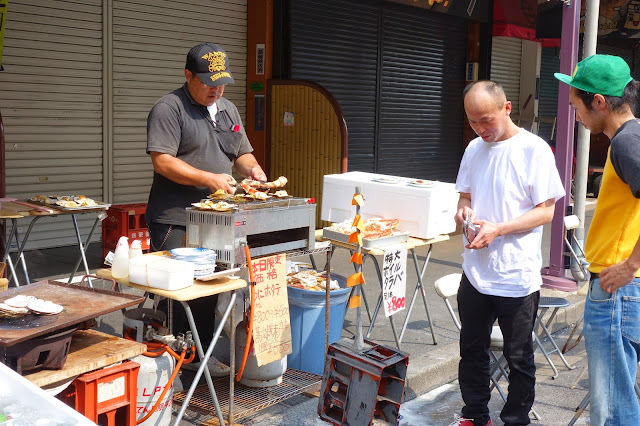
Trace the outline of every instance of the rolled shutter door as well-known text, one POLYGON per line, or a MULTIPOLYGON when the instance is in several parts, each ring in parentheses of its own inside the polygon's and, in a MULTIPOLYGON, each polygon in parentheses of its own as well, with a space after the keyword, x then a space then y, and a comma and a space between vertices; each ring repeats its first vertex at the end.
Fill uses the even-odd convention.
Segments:
MULTIPOLYGON (((102 0, 65 1, 27 0, 11 0, 5 30, 3 57, 4 70, 0 75, 0 104, 5 128, 7 195, 21 200, 37 194, 63 195, 79 194, 98 199, 103 199, 102 140, 102 29, 102 0)), ((26 249, 53 247, 77 243, 69 216, 40 219, 30 235, 26 249)), ((82 234, 87 234, 96 215, 81 216, 77 217, 82 234)), ((23 234, 30 220, 21 220, 20 224, 23 234)))
POLYGON ((230 0, 223 2, 206 2, 139 0, 115 1, 113 3, 113 199, 115 203, 147 202, 153 173, 150 157, 146 153, 146 120, 150 109, 159 98, 183 85, 185 80, 184 69, 186 55, 190 48, 199 43, 213 42, 221 46, 229 54, 230 68, 236 84, 225 87, 224 96, 236 105, 245 122, 246 115, 247 0, 230 0))
POLYGON ((522 43, 520 39, 509 37, 495 36, 492 41, 491 64, 491 80, 498 82, 503 86, 508 100, 512 103, 512 111, 515 121, 518 118, 520 105, 519 101, 520 85, 520 71, 521 65, 522 43))

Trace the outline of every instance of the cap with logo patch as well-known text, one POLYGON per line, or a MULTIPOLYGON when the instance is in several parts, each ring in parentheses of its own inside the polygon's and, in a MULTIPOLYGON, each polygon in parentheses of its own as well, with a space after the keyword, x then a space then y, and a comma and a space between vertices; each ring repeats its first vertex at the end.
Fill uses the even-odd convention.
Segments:
POLYGON ((219 86, 223 84, 233 84, 234 80, 229 70, 228 54, 218 45, 211 43, 204 43, 193 47, 187 55, 185 68, 191 72, 196 74, 203 83, 208 86, 213 87, 219 86))
POLYGON ((578 63, 575 68, 573 75, 571 76, 560 73, 553 73, 558 80, 580 90, 594 94, 622 97, 626 88, 627 84, 633 80, 630 74, 630 69, 625 60, 617 56, 596 54, 588 57, 578 63))

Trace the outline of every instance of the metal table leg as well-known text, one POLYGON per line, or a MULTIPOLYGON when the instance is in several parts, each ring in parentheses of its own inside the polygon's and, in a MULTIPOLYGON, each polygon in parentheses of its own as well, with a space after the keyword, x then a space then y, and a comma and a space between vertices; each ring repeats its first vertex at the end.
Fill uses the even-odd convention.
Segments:
POLYGON ((543 318, 549 308, 547 307, 541 307, 538 315, 534 324, 534 330, 541 326, 543 332, 550 341, 554 349, 548 351, 544 348, 540 339, 536 333, 534 333, 535 341, 538 346, 551 367, 553 372, 552 379, 558 378, 559 373, 549 355, 552 353, 557 352, 566 367, 571 370, 575 368, 575 366, 571 366, 566 359, 557 345, 547 327, 552 322, 560 307, 555 307, 546 325, 543 321, 543 318))
MULTIPOLYGON (((365 258, 370 257, 372 258, 376 271, 381 289, 381 293, 378 299, 375 310, 368 329, 366 336, 368 338, 374 326, 377 315, 382 305, 383 299, 382 291, 384 291, 384 283, 379 264, 375 256, 367 254, 364 254, 363 259, 363 264, 365 258)), ((392 330, 396 344, 398 349, 401 349, 400 338, 399 340, 397 332, 393 318, 392 314, 389 319, 392 330)))
MULTIPOLYGON (((11 246, 11 242, 14 238, 15 232, 17 228, 17 223, 16 219, 12 219, 12 225, 10 230, 8 234, 8 241, 3 238, 4 252, 3 262, 6 262, 9 268, 10 273, 9 278, 10 282, 12 279, 15 281, 16 287, 20 287, 12 259, 9 255, 9 253, 11 246)), ((20 243, 18 239, 15 244, 19 247, 20 243)))
MULTIPOLYGON (((79 266, 80 261, 82 261, 84 266, 86 276, 90 274, 87 262, 85 252, 85 247, 83 243, 75 214, 71 214, 72 220, 73 222, 77 240, 78 242, 81 256, 78 260, 70 276, 68 283, 72 283, 71 282, 79 266)), ((101 217, 97 216, 89 235, 87 239, 87 247, 89 243, 97 225, 101 217)), ((93 287, 91 279, 87 278, 89 283, 89 287, 93 287)))
MULTIPOLYGON (((18 233, 17 221, 14 225, 14 233, 16 241, 18 244, 18 250, 16 254, 22 265, 24 271, 26 284, 30 284, 30 280, 24 258, 23 253, 26 243, 35 223, 41 216, 33 216, 31 221, 23 238, 21 244, 18 233)), ((18 285, 17 276, 13 275, 15 279, 17 287, 18 285)), ((7 250, 6 256, 8 256, 8 252, 7 250)))
MULTIPOLYGON (((89 234, 84 245, 83 246, 76 220, 74 213, 72 216, 74 224, 76 231, 76 237, 78 238, 81 255, 78 259, 76 263, 68 280, 70 284, 72 280, 79 267, 81 261, 84 261, 85 271, 88 276, 89 272, 86 260, 86 252, 93 236, 98 223, 100 222, 100 218, 99 214, 96 218, 89 234)), ((91 281, 89 281, 89 285, 92 287, 91 281)))
MULTIPOLYGON (((210 391, 220 426, 225 424, 208 367, 207 362, 211 355, 214 347, 230 314, 234 309, 237 292, 233 291, 230 299, 229 305, 225 311, 220 323, 216 329, 212 340, 205 354, 203 350, 192 313, 190 308, 186 302, 180 301, 186 311, 187 317, 199 355, 201 360, 201 364, 197 371, 187 394, 179 412, 175 419, 174 426, 178 426, 186 410, 201 377, 204 371, 206 381, 210 391)), ((231 370, 232 381, 235 371, 231 370)), ((230 393, 230 402, 233 398, 230 393)))
POLYGON ((414 293, 407 312, 400 336, 400 341, 402 341, 416 298, 418 290, 420 290, 425 308, 434 345, 438 344, 437 343, 429 307, 427 301, 426 293, 423 282, 423 278, 431 255, 433 246, 429 244, 429 248, 425 260, 421 269, 419 267, 419 262, 414 248, 410 249, 416 270, 418 281, 414 290, 414 293))

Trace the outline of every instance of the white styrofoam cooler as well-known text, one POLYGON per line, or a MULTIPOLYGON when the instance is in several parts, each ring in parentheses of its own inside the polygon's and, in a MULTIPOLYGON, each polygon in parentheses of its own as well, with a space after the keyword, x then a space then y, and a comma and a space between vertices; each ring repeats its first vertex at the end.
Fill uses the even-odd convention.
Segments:
POLYGON ((355 206, 350 205, 357 185, 360 189, 365 201, 360 215, 365 219, 370 217, 397 218, 400 222, 398 229, 409 232, 412 237, 430 239, 442 234, 448 234, 456 231, 455 216, 459 194, 452 183, 436 182, 430 187, 417 187, 408 184, 415 179, 360 172, 347 172, 349 173, 324 175, 321 219, 333 222, 342 222, 355 216, 355 206), (381 183, 371 179, 382 179, 397 180, 398 183, 381 183))

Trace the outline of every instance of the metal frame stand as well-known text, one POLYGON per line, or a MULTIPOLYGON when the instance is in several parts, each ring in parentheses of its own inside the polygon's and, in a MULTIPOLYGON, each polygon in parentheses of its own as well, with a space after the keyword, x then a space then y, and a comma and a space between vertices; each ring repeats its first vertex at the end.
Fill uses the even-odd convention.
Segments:
POLYGON ((537 344, 553 371, 552 379, 557 378, 559 374, 557 369, 549 356, 552 353, 557 352, 565 366, 570 370, 575 369, 575 366, 571 366, 556 343, 548 328, 548 327, 552 322, 560 308, 568 307, 570 303, 567 299, 552 297, 540 297, 539 310, 534 326, 534 331, 539 327, 541 327, 544 334, 550 341, 554 349, 550 351, 546 351, 537 333, 534 333, 535 342, 537 344), (552 308, 553 308, 552 314, 546 323, 542 320, 547 311, 552 308))

